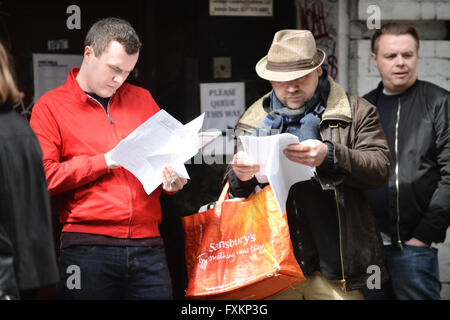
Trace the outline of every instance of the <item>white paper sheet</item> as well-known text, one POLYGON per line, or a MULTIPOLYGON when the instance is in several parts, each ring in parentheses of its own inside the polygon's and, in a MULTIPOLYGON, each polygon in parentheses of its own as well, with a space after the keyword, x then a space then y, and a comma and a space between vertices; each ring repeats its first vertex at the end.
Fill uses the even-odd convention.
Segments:
POLYGON ((215 139, 220 135, 222 135, 222 132, 220 131, 207 131, 205 132, 200 132, 198 135, 200 148, 202 148, 211 142, 215 139))
POLYGON ((287 133, 263 137, 247 136, 240 136, 244 151, 252 162, 260 165, 260 172, 255 176, 261 184, 268 182, 271 186, 279 208, 281 213, 284 214, 286 210, 286 202, 290 188, 295 183, 308 180, 314 176, 315 167, 304 165, 291 161, 284 155, 283 151, 288 145, 300 143, 297 136, 287 133))
MULTIPOLYGON (((188 179, 190 178, 185 168, 184 163, 192 157, 196 155, 200 147, 202 146, 199 132, 203 124, 204 114, 185 125, 181 123, 164 110, 161 110, 151 117, 121 141, 111 152, 111 159, 115 161, 135 175, 138 180, 142 183, 147 194, 153 192, 162 182, 162 173, 163 169, 166 165, 170 165, 177 173, 180 177, 188 179)), ((210 137, 205 144, 212 141, 215 137, 210 137)))

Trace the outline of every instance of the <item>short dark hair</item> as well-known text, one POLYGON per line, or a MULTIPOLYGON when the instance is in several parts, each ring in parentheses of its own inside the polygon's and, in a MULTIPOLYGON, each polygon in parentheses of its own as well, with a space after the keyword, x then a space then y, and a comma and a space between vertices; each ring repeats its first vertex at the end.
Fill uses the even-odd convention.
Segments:
POLYGON ((85 39, 84 45, 92 47, 96 56, 101 56, 111 41, 117 41, 123 46, 127 54, 131 55, 136 53, 141 49, 142 45, 136 32, 129 22, 123 19, 111 17, 97 21, 95 24, 94 23, 88 32, 85 39))
POLYGON ((384 25, 379 29, 375 31, 371 39, 371 49, 372 53, 377 54, 378 48, 378 40, 383 34, 400 35, 409 34, 415 39, 416 43, 416 49, 419 50, 420 38, 416 28, 409 24, 405 23, 391 22, 393 23, 388 23, 384 25))

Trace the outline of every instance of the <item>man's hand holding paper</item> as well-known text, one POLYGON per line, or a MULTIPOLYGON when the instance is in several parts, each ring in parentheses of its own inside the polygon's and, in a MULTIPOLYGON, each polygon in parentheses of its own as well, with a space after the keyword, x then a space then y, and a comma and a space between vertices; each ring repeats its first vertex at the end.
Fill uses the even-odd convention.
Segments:
POLYGON ((253 178, 254 175, 260 171, 260 166, 256 164, 252 163, 252 162, 248 157, 246 153, 242 151, 235 154, 232 162, 230 163, 238 179, 242 181, 247 181, 253 178))
POLYGON ((297 136, 287 133, 261 137, 249 136, 240 136, 245 153, 253 161, 253 165, 259 165, 260 170, 255 173, 256 167, 252 168, 248 166, 245 168, 232 163, 232 167, 239 179, 239 177, 234 168, 241 169, 240 173, 247 177, 253 172, 261 184, 268 181, 271 186, 281 213, 284 213, 286 209, 286 202, 290 187, 297 182, 308 180, 314 176, 314 164, 318 163, 323 151, 320 146, 313 142, 309 142, 305 144, 300 144, 297 136), (307 164, 303 162, 305 157, 310 157, 307 164), (292 158, 288 158, 284 151, 292 158), (263 180, 266 177, 267 181, 263 180))
MULTIPOLYGON (((182 124, 165 111, 161 110, 150 118, 125 138, 112 150, 105 155, 105 160, 110 162, 114 167, 117 164, 132 172, 135 176, 142 184, 147 194, 149 194, 162 184, 164 189, 169 192, 173 192, 181 189, 184 185, 189 176, 184 165, 187 160, 196 155, 200 147, 200 139, 198 134, 202 126, 203 122, 204 114, 185 125, 182 124), (175 179, 175 183, 170 182, 175 179)), ((214 140, 214 135, 211 136, 208 141, 214 140)))
POLYGON ((176 172, 171 166, 165 166, 162 173, 163 189, 167 192, 176 192, 182 189, 185 184, 187 183, 187 179, 180 177, 176 172))
POLYGON ((302 142, 298 144, 294 144, 290 145, 285 149, 283 151, 287 158, 291 161, 310 166, 316 167, 321 165, 326 157, 328 152, 328 148, 326 144, 318 140, 309 139, 302 142))

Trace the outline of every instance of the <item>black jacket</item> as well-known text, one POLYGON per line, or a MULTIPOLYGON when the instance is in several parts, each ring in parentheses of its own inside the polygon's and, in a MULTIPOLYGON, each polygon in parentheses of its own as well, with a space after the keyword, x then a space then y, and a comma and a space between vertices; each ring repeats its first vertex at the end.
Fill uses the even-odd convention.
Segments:
POLYGON ((0 105, 0 298, 18 298, 19 291, 43 287, 56 283, 59 278, 54 248, 47 184, 42 163, 42 153, 37 138, 25 119, 12 110, 11 105, 0 105))
MULTIPOLYGON (((388 182, 389 194, 389 210, 393 242, 406 241, 414 237, 427 244, 444 241, 450 221, 450 118, 449 91, 428 82, 417 80, 414 85, 399 96, 397 105, 392 110, 388 141, 392 158, 392 174, 388 182)), ((363 97, 376 106, 379 93, 384 89, 381 82, 377 88, 363 97)))

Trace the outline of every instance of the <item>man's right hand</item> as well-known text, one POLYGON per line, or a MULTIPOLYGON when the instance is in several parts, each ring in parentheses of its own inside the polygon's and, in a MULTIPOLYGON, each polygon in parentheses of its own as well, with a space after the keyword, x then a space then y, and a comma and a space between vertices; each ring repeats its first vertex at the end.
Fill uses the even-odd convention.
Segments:
POLYGON ((110 154, 111 151, 105 154, 104 155, 105 161, 107 165, 108 169, 115 169, 121 167, 121 165, 116 162, 115 161, 111 159, 110 154))
POLYGON ((252 179, 254 175, 258 173, 260 169, 260 166, 255 164, 250 163, 250 162, 247 156, 244 151, 239 151, 239 152, 235 154, 233 160, 230 164, 234 172, 239 180, 243 181, 247 181, 252 179))

